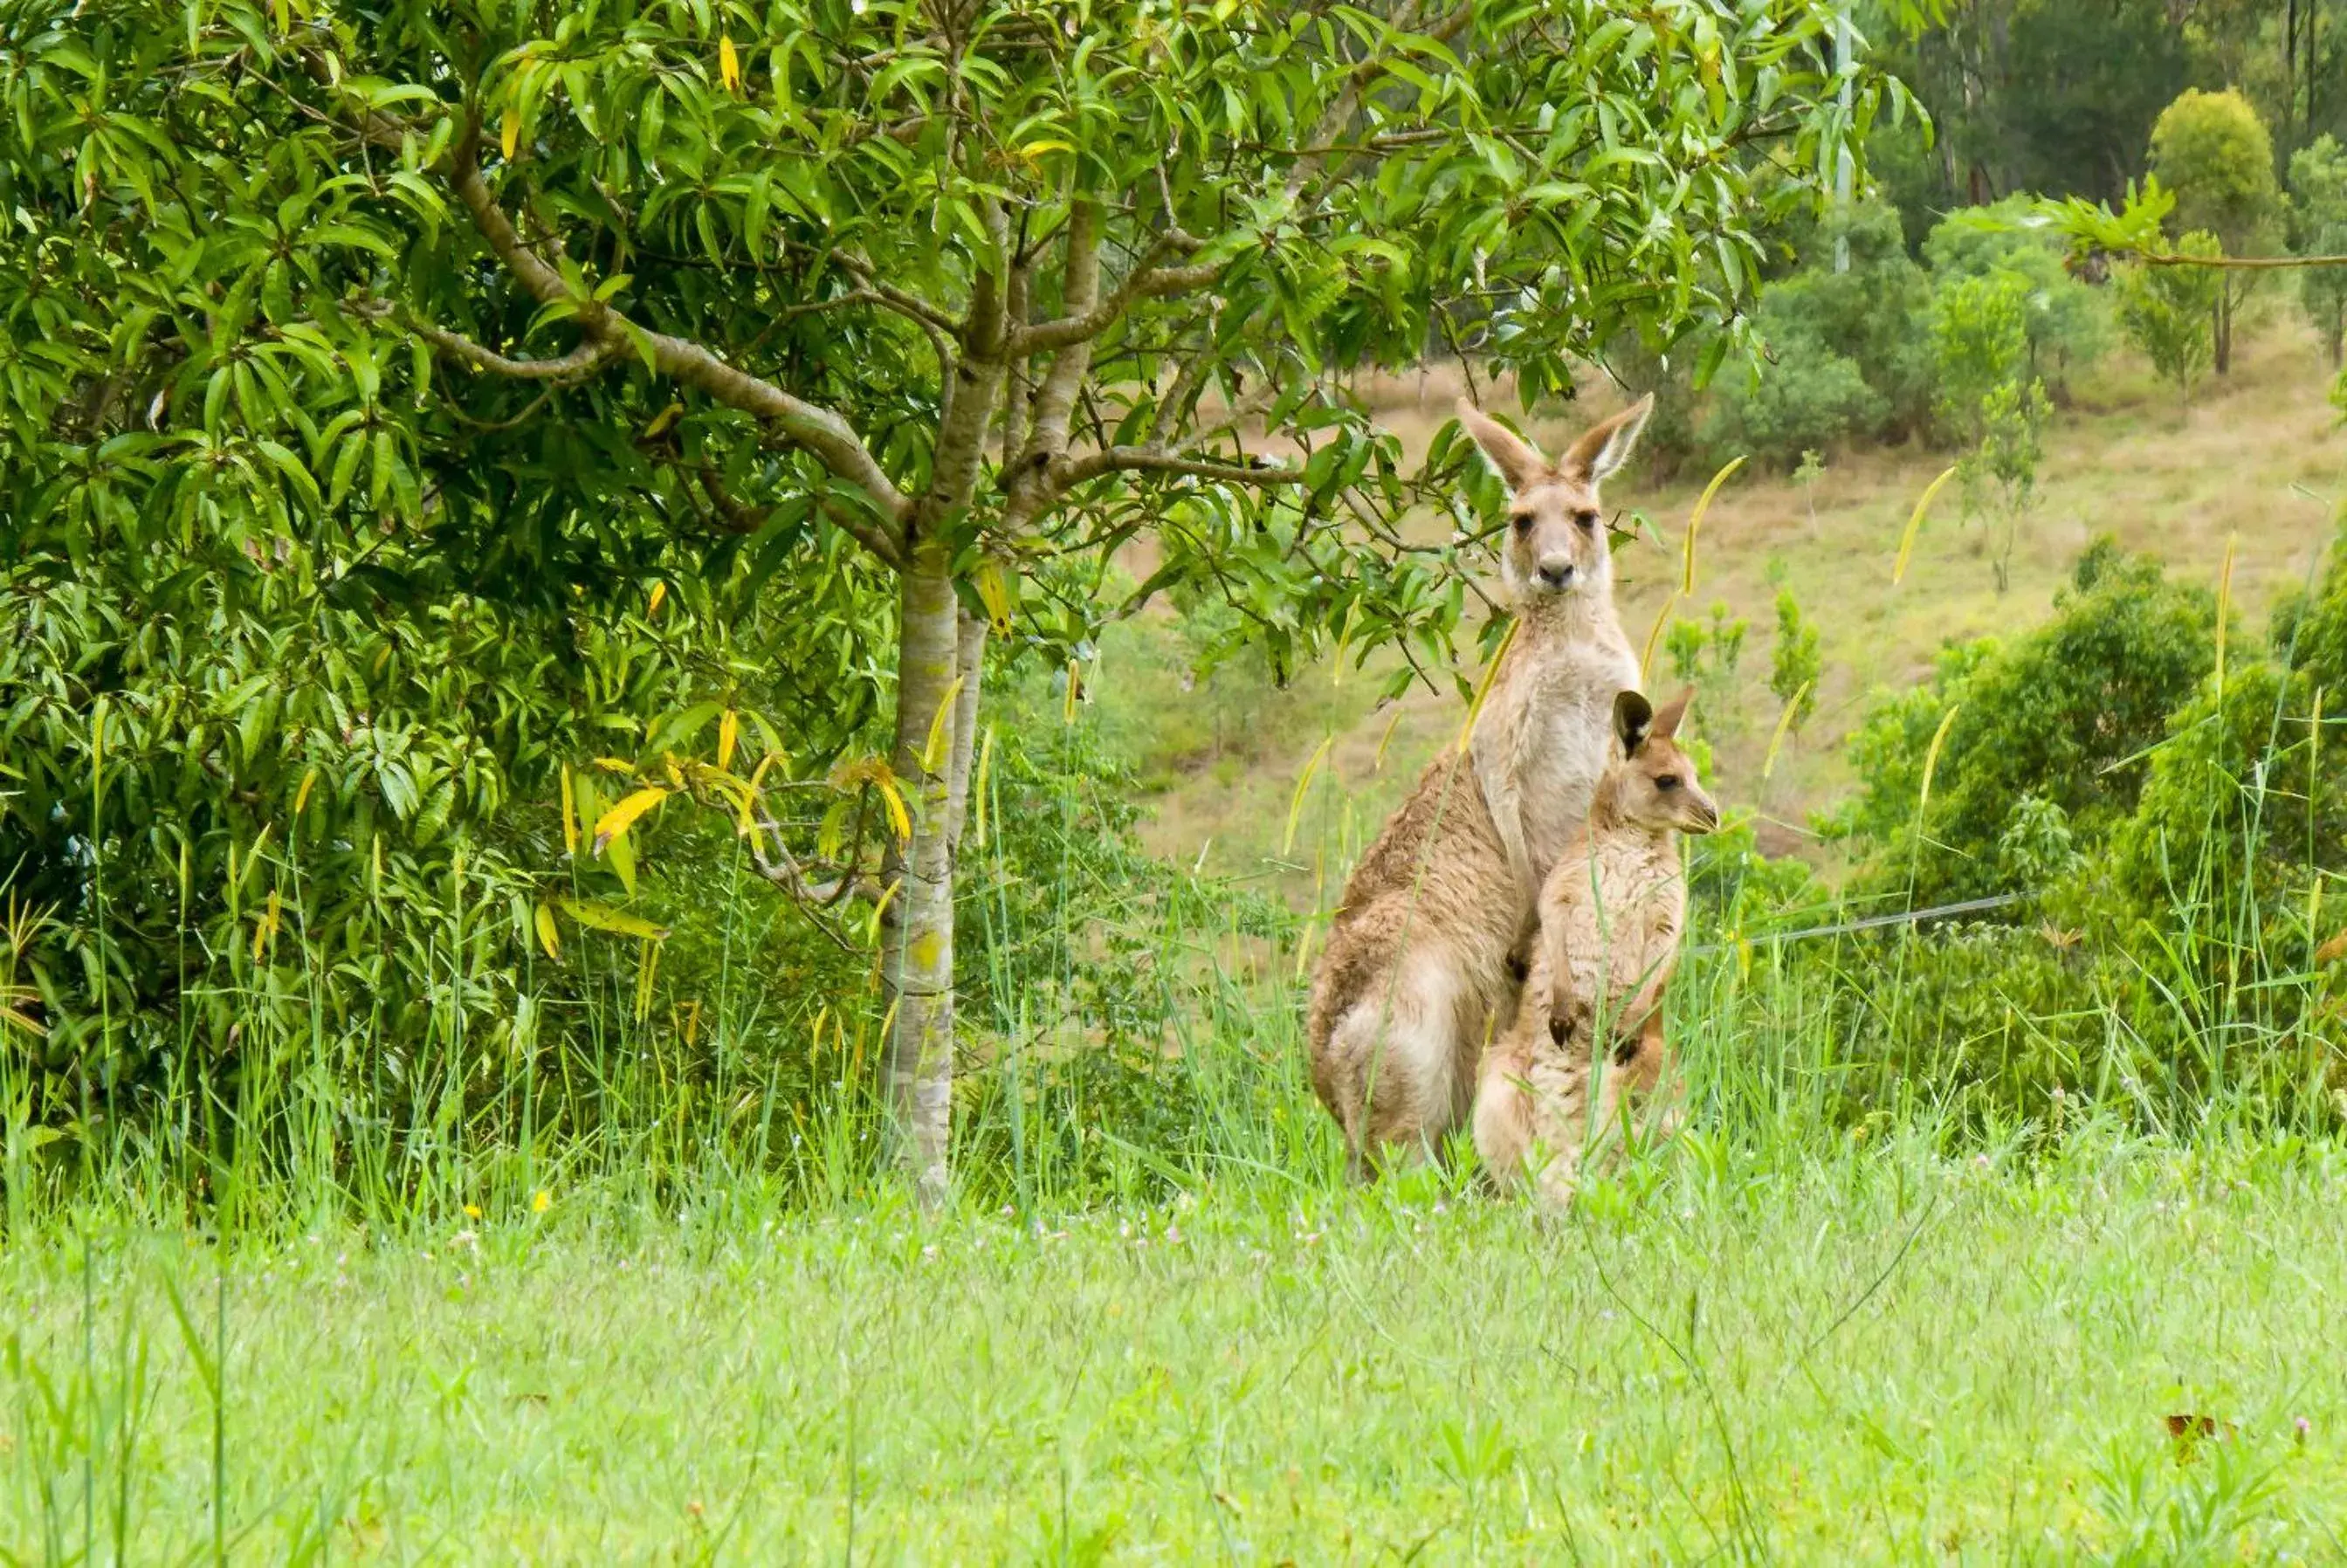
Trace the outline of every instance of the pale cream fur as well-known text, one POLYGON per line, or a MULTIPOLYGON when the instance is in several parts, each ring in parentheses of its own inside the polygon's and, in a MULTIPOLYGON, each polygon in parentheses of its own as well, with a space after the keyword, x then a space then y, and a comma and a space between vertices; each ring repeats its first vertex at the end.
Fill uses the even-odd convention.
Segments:
POLYGON ((1674 736, 1688 699, 1684 695, 1655 714, 1635 692, 1624 692, 1616 712, 1620 750, 1599 784, 1583 830, 1550 873, 1540 895, 1530 971, 1512 1028, 1482 1061, 1472 1119, 1478 1153, 1502 1188, 1529 1181, 1543 1201, 1558 1207, 1571 1202, 1590 1138, 1616 1132, 1633 1100, 1653 1095, 1665 1066, 1660 1001, 1676 963, 1686 917, 1686 886, 1678 835, 1711 832, 1718 815, 1674 736))
POLYGON ((1481 1050, 1512 1008, 1519 975, 1511 966, 1543 876, 1586 813, 1608 752, 1614 694, 1638 685, 1638 662, 1613 605, 1613 567, 1597 487, 1627 458, 1652 404, 1646 401, 1590 429, 1553 465, 1521 438, 1464 404, 1460 420, 1509 487, 1509 518, 1501 553, 1502 582, 1518 623, 1478 715, 1464 759, 1450 753, 1431 764, 1351 875, 1315 977, 1307 1032, 1316 1091, 1345 1130, 1358 1172, 1372 1168, 1382 1152, 1431 1149, 1468 1120, 1481 1050))

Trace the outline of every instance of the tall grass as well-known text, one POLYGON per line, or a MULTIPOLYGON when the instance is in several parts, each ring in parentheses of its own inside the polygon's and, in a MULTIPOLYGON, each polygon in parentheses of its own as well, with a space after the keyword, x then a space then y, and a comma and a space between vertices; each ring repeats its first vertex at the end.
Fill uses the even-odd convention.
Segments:
MULTIPOLYGON (((869 965, 847 989, 794 995, 760 971, 771 922, 792 918, 733 856, 712 845, 717 864, 663 895, 708 907, 694 995, 663 982, 654 946, 580 936, 561 992, 523 981, 502 1028, 480 1029, 477 997, 497 987, 461 861, 434 924, 438 996, 411 1055, 367 1011, 323 1005, 348 979, 299 924, 207 956, 189 1000, 223 1003, 235 1022, 228 1058, 186 1023, 143 1112, 95 1091, 68 1125, 42 1115, 29 1030, 0 1022, 0 1166, 10 1235, 31 1237, 91 1211, 133 1225, 284 1233, 327 1224, 439 1227, 471 1212, 513 1214, 587 1190, 620 1207, 753 1216, 868 1202, 893 1183, 878 1080, 879 994, 869 965)), ((2106 962, 2054 998, 2016 986, 2015 953, 2041 968, 2066 962, 2057 932, 1942 924, 1782 939, 1860 912, 1836 903, 1787 909, 1747 885, 1754 864, 1731 835, 1698 884, 1708 890, 1671 1003, 1671 1024, 1699 1125, 1731 1140, 1814 1144, 1860 1125, 1935 1129, 1945 1139, 2052 1134, 2091 1104, 2171 1138, 2325 1132, 2336 1125, 2336 1005, 2307 953, 2326 882, 2309 842, 2304 913, 2278 928, 2265 893, 2237 868, 2259 866, 2260 798, 2280 769, 2260 765, 2244 783, 2249 811, 2212 817, 2201 844, 2169 846, 2174 917, 2162 931, 2096 945, 2106 962), (2014 1063, 2043 1058, 2035 1089, 2014 1063)), ((1319 1191, 1340 1180, 1342 1150, 1304 1078, 1299 1001, 1320 913, 1289 914, 1233 882, 1102 852, 1117 818, 1116 781, 1070 762, 1055 786, 1056 822, 1026 822, 1023 859, 1005 852, 1003 779, 984 780, 994 832, 972 837, 963 905, 966 1052, 957 1138, 965 1202, 1031 1213, 1149 1201, 1213 1184, 1319 1191)), ((1303 855, 1338 870, 1358 848, 1359 826, 1333 794, 1302 820, 1303 855)), ((0 981, 35 934, 22 913, 6 929, 0 981)), ((293 883, 301 860, 279 849, 270 870, 293 883)), ((2278 713, 2268 761, 2291 745, 2278 713)))

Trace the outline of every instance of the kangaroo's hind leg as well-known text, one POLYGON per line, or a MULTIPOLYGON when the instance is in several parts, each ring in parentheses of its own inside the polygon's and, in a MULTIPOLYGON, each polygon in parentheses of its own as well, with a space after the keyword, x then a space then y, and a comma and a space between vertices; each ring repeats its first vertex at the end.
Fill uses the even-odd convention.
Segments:
POLYGON ((1455 1082, 1459 1052, 1455 1037, 1463 988, 1455 965, 1437 951, 1407 955, 1383 983, 1362 995, 1337 1021, 1331 1048, 1348 1062, 1353 1081, 1347 1129, 1355 1174, 1372 1177, 1388 1160, 1419 1158, 1439 1147, 1457 1119, 1463 1087, 1455 1082))

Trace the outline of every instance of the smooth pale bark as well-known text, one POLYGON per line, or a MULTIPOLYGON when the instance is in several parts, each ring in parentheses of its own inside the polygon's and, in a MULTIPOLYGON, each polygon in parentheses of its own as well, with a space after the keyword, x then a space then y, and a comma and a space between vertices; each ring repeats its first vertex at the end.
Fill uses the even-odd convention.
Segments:
POLYGON ((958 698, 953 687, 959 663, 958 610, 943 545, 928 541, 917 547, 900 579, 900 651, 896 770, 907 793, 912 832, 902 850, 894 912, 891 976, 896 994, 888 1063, 889 1088, 906 1165, 924 1205, 937 1204, 948 1192, 954 1059, 954 896, 949 773, 946 764, 958 698), (942 715, 941 746, 932 753, 928 742, 942 715))
POLYGON ((899 664, 893 767, 907 795, 912 832, 895 860, 896 886, 885 970, 893 989, 887 1072, 903 1161, 924 1207, 940 1204, 948 1191, 954 1072, 954 852, 959 828, 958 802, 953 764, 967 746, 961 730, 976 723, 976 670, 961 687, 964 620, 951 577, 951 530, 971 502, 1006 370, 999 357, 974 354, 957 368, 954 392, 936 451, 930 487, 920 498, 900 586, 899 664))

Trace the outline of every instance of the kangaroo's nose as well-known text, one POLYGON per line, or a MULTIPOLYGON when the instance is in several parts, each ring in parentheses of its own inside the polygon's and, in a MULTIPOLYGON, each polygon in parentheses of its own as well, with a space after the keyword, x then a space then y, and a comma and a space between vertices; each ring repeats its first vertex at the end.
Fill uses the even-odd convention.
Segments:
POLYGON ((1569 562, 1543 563, 1539 566, 1536 574, 1542 586, 1553 590, 1563 590, 1572 584, 1575 572, 1573 565, 1569 562))

